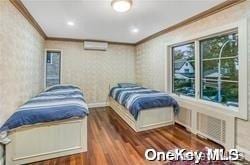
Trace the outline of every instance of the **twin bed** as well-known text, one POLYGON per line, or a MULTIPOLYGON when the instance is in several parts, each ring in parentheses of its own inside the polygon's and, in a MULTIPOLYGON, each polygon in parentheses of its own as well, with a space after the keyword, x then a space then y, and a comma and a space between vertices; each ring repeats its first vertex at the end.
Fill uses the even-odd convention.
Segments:
POLYGON ((112 88, 110 92, 109 102, 112 109, 132 128, 137 132, 165 126, 169 125, 174 124, 174 115, 178 110, 178 105, 176 101, 166 93, 138 86, 134 84, 118 84, 118 86, 112 88))
MULTIPOLYGON (((35 97, 31 99, 18 109, 5 123, 0 129, 0 142, 6 144, 6 165, 22 164, 49 159, 57 157, 64 156, 87 151, 87 116, 89 112, 83 94, 79 88, 71 85, 56 85, 47 89, 35 97)), ((124 83, 112 88, 109 97, 109 102, 112 109, 131 127, 137 132, 160 127, 169 125, 174 123, 174 112, 176 112, 178 108, 177 102, 171 97, 165 93, 141 87, 134 84, 126 84, 124 83)))
POLYGON ((18 109, 5 123, 0 129, 2 135, 6 134, 6 137, 2 136, 1 141, 6 144, 6 165, 20 164, 24 164, 32 162, 78 153, 87 151, 87 121, 88 107, 84 100, 83 94, 79 88, 69 85, 56 85, 46 90, 30 100, 18 109))

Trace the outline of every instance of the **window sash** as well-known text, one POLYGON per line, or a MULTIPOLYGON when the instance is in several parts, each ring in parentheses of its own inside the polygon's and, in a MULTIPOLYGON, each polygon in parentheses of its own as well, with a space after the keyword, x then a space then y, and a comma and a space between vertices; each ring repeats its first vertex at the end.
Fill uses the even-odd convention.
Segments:
MULTIPOLYGON (((188 43, 182 44, 171 47, 172 61, 172 77, 171 75, 172 81, 172 92, 178 95, 182 95, 187 96, 187 94, 175 92, 176 91, 175 86, 175 80, 184 80, 191 81, 189 80, 193 81, 192 80, 195 82, 190 85, 193 86, 194 86, 194 91, 196 90, 195 86, 196 82, 196 80, 195 76, 194 77, 194 78, 189 77, 183 78, 175 78, 176 71, 175 69, 175 65, 179 63, 180 63, 182 62, 175 61, 174 53, 174 49, 178 47, 180 47, 188 45, 193 45, 194 47, 194 53, 193 58, 195 59, 190 59, 185 61, 188 62, 194 62, 193 70, 194 70, 194 76, 195 74, 196 71, 195 60, 196 62, 195 57, 196 59, 195 54, 195 42, 190 42, 188 43)), ((195 97, 195 95, 193 96, 188 96, 191 97, 195 97)))
MULTIPOLYGON (((209 79, 201 78, 202 81, 209 81, 218 82, 219 80, 215 79, 209 79)), ((222 82, 229 82, 234 83, 238 83, 240 81, 228 80, 220 80, 222 82)))
POLYGON ((203 59, 202 57, 202 61, 207 61, 218 60, 222 60, 234 58, 238 58, 238 54, 237 56, 223 57, 219 58, 215 58, 203 59))
MULTIPOLYGON (((223 65, 222 60, 232 60, 233 63, 235 61, 234 60, 238 58, 239 51, 235 53, 237 53, 237 55, 231 56, 224 56, 213 58, 205 58, 204 60, 203 56, 208 56, 205 54, 200 53, 203 51, 204 47, 202 43, 205 40, 201 40, 199 41, 200 63, 200 67, 198 68, 200 71, 200 77, 196 78, 200 81, 199 91, 200 90, 199 99, 217 103, 225 106, 228 107, 230 102, 234 102, 236 101, 237 103, 235 107, 239 107, 239 86, 238 82, 239 78, 239 73, 237 73, 237 80, 233 80, 233 74, 231 75, 229 80, 225 80, 225 79, 222 75, 219 79, 219 76, 214 79, 210 79, 204 78, 204 73, 210 69, 206 70, 205 70, 204 66, 205 64, 204 62, 208 61, 221 62, 221 65, 216 64, 215 68, 217 68, 214 70, 218 70, 222 71, 223 68, 222 63, 223 65), (237 91, 236 95, 231 95, 236 97, 229 97, 228 95, 224 95, 224 97, 222 94, 226 87, 225 84, 230 85, 226 83, 235 84, 236 86, 236 91, 237 91), (207 92, 205 89, 206 86, 209 85, 209 82, 204 82, 208 80, 209 81, 211 86, 213 82, 214 84, 215 93, 205 94, 203 94, 207 92), (213 99, 211 100, 207 100, 206 98, 213 99)), ((231 35, 235 34, 238 35, 238 32, 232 32, 227 34, 221 35, 219 35, 216 37, 206 39, 206 41, 215 39, 216 38, 220 39, 220 37, 225 36, 231 35)), ((223 41, 223 42, 227 44, 231 40, 227 39, 229 40, 223 41)), ((239 47, 237 43, 237 48, 236 46, 237 51, 239 47)), ((238 39, 237 42, 238 44, 238 39)))

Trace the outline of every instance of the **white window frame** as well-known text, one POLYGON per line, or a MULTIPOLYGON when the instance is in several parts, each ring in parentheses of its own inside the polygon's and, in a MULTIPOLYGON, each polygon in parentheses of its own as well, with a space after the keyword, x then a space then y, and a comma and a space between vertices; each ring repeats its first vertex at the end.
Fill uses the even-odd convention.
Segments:
POLYGON ((239 21, 231 24, 230 24, 214 28, 207 31, 174 41, 175 42, 166 43, 165 70, 165 91, 169 93, 179 102, 180 106, 189 106, 188 108, 192 109, 193 106, 195 109, 199 109, 202 111, 207 111, 212 112, 214 111, 219 112, 243 119, 247 121, 248 115, 248 95, 247 66, 248 62, 247 55, 247 50, 248 46, 247 39, 247 19, 243 19, 239 21), (200 44, 200 40, 201 40, 223 34, 225 34, 236 31, 238 32, 238 48, 239 52, 238 56, 239 60, 239 75, 238 79, 239 83, 238 87, 239 95, 238 93, 239 101, 239 107, 230 107, 217 103, 200 99, 200 44), (185 44, 186 43, 190 43, 195 41, 195 91, 196 93, 194 98, 182 95, 177 95, 172 92, 172 82, 173 84, 172 75, 172 47, 185 44))

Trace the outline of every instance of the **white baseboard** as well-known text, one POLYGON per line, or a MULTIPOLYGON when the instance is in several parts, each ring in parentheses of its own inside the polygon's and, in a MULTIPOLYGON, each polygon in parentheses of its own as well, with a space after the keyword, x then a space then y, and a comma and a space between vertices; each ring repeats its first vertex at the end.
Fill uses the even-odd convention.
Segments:
POLYGON ((196 135, 197 134, 197 130, 196 130, 185 124, 175 119, 174 122, 186 128, 187 131, 192 133, 196 135))
POLYGON ((103 102, 99 103, 90 103, 88 104, 88 108, 95 108, 108 106, 108 103, 106 102, 103 102))
POLYGON ((245 148, 243 148, 237 145, 236 147, 238 150, 239 151, 243 153, 244 153, 245 159, 248 161, 250 161, 250 150, 249 150, 245 148))

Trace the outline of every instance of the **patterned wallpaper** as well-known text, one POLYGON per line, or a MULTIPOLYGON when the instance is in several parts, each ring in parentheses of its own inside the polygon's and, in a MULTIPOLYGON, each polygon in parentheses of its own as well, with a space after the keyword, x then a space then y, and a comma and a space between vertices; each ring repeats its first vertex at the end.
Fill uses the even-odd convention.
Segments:
POLYGON ((11 3, 7 0, 1 0, 0 3, 0 125, 22 104, 42 90, 43 74, 43 64, 44 44, 44 40, 39 34, 11 3))
MULTIPOLYGON (((164 63, 165 47, 165 43, 177 41, 184 39, 193 34, 208 30, 210 28, 231 23, 245 17, 250 17, 250 1, 246 1, 238 5, 223 11, 214 15, 208 17, 176 30, 158 37, 154 39, 140 45, 136 47, 136 78, 137 82, 149 87, 161 90, 164 90, 164 63)), ((237 130, 237 144, 241 147, 250 150, 250 145, 249 141, 250 133, 250 121, 245 121, 237 119, 236 123, 237 125, 236 132, 237 130)), ((248 41, 249 49, 248 47, 249 64, 250 66, 250 33, 248 33, 249 43, 248 41)), ((250 71, 248 67, 249 82, 250 84, 250 71)), ((250 105, 249 106, 249 119, 250 117, 250 105)), ((249 27, 248 27, 250 32, 250 25, 249 27)), ((248 89, 250 94, 250 87, 249 89, 248 89)), ((250 104, 250 98, 248 103, 250 104)))
POLYGON ((106 51, 93 51, 83 50, 83 42, 73 42, 51 41, 46 41, 45 45, 46 49, 58 49, 62 50, 62 69, 61 67, 62 75, 62 83, 72 83, 78 85, 84 92, 87 103, 101 103, 106 102, 109 90, 109 84, 113 84, 119 82, 135 82, 135 50, 133 46, 113 45, 109 45, 108 50, 106 51))

